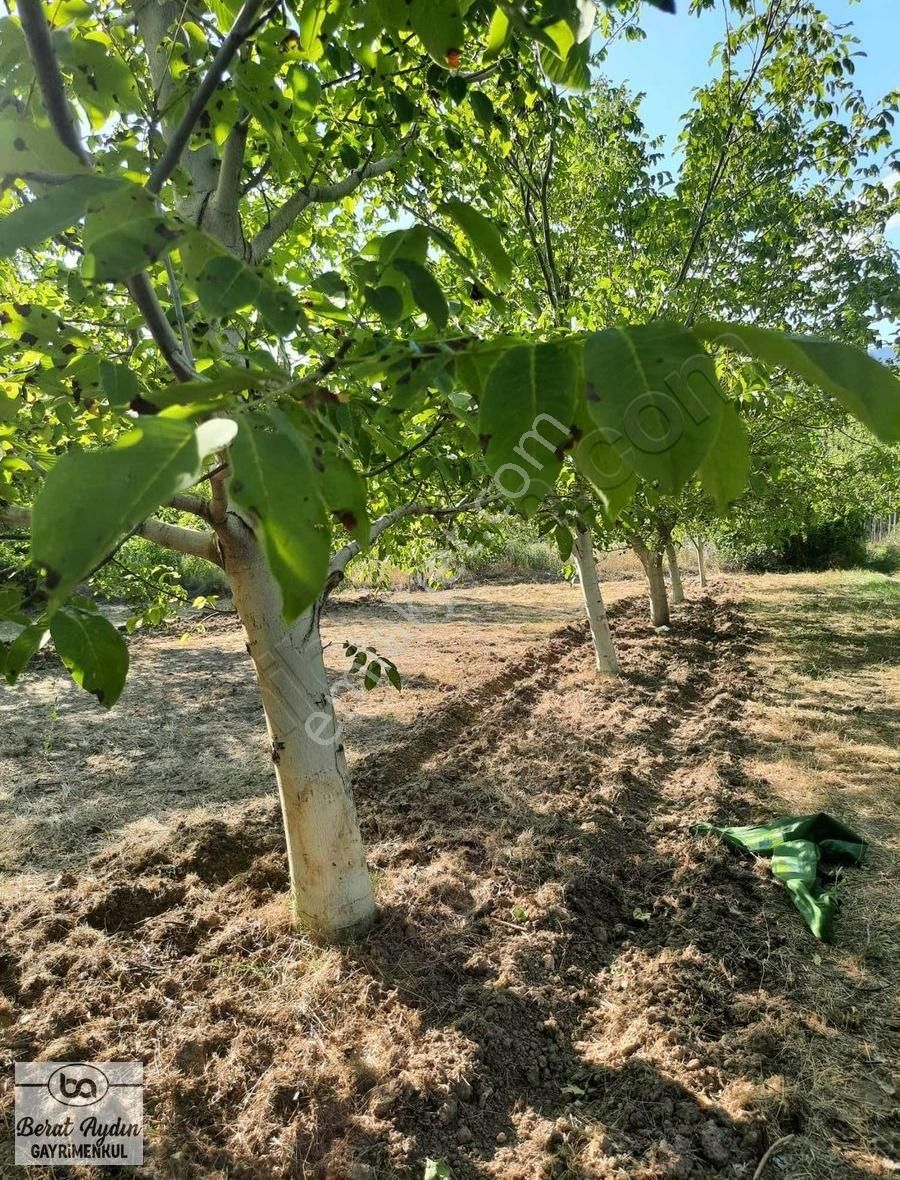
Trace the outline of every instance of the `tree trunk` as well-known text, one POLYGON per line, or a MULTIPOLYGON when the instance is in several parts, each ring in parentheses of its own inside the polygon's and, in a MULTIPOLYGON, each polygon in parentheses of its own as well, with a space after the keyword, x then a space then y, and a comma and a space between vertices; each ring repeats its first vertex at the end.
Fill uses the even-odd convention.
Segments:
POLYGON ((285 828, 295 922, 323 941, 341 941, 362 932, 374 919, 375 905, 338 725, 325 672, 316 605, 288 627, 281 617, 281 594, 251 533, 239 522, 235 527, 247 534, 236 540, 229 535, 225 547, 225 568, 260 686, 285 828))
POLYGON ((632 539, 632 547, 641 562, 647 578, 652 622, 655 627, 669 626, 670 621, 669 606, 662 566, 662 552, 658 550, 651 550, 639 540, 632 539))
POLYGON ((708 583, 706 567, 704 542, 700 539, 694 541, 697 550, 699 579, 701 588, 706 588, 708 583))
POLYGON ((592 537, 589 527, 577 531, 573 548, 573 554, 578 572, 583 600, 593 642, 597 672, 602 676, 614 675, 619 671, 605 607, 603 600, 594 557, 592 537))
POLYGON ((665 551, 670 574, 672 593, 671 600, 673 604, 679 604, 684 602, 684 592, 680 572, 678 568, 676 551, 674 545, 670 542, 666 547, 665 551))

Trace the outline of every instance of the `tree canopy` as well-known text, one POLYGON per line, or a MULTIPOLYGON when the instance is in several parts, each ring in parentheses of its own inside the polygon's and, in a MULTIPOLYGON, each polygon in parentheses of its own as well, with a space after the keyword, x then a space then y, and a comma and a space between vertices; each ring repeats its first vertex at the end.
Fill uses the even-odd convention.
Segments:
POLYGON ((49 632, 77 681, 109 705, 119 694, 127 664, 120 639, 79 591, 130 535, 223 564, 223 534, 239 520, 258 537, 290 623, 308 609, 381 523, 498 499, 530 516, 574 469, 614 520, 642 482, 655 495, 677 496, 696 479, 721 507, 741 494, 748 465, 747 430, 733 390, 772 371, 809 383, 888 445, 900 439, 900 383, 865 351, 877 318, 897 313, 896 261, 882 234, 895 201, 878 173, 898 96, 869 110, 852 84, 852 45, 807 2, 771 1, 760 16, 736 1, 718 79, 701 91, 683 132, 684 166, 673 184, 662 171, 630 96, 593 79, 605 38, 638 34, 640 4, 553 0, 519 3, 322 0, 93 5, 20 0, 16 15, 0 20, 0 60, 8 84, 0 120, 0 249, 3 280, 0 510, 6 527, 30 532, 31 582, 4 589, 2 613, 22 631, 2 650, 6 679, 14 680, 49 632), (169 512, 189 512, 200 525, 189 529, 169 512))

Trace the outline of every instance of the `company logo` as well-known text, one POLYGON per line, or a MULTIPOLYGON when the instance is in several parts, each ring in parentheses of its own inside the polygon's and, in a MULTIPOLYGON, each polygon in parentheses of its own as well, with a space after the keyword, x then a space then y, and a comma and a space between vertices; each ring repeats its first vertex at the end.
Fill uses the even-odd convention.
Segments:
POLYGON ((20 1165, 67 1166, 79 1165, 130 1166, 143 1163, 143 1066, 141 1062, 79 1062, 40 1061, 15 1063, 15 1162, 20 1165))
POLYGON ((97 1067, 86 1063, 73 1063, 56 1070, 48 1079, 46 1084, 49 1092, 58 1102, 70 1106, 87 1106, 92 1105, 104 1098, 109 1090, 109 1081, 104 1072, 97 1067))

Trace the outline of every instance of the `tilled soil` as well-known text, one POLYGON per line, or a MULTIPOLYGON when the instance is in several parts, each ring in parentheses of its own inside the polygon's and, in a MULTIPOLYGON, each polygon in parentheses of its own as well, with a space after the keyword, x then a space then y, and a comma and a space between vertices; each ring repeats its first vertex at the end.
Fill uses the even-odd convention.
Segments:
MULTIPOLYGON (((749 670, 750 629, 740 604, 723 585, 680 608, 670 636, 652 632, 641 600, 620 601, 610 612, 622 665, 621 680, 597 684, 584 626, 570 623, 442 699, 356 760, 353 778, 382 912, 366 940, 342 950, 317 948, 288 929, 283 843, 274 799, 236 803, 231 812, 102 851, 84 871, 65 870, 47 891, 5 901, 0 913, 6 936, 0 954, 0 1021, 11 1059, 144 1060, 149 1175, 161 1177, 326 1177, 332 1180, 420 1180, 427 1159, 447 1161, 455 1180, 752 1178, 771 1143, 792 1135, 763 1165, 767 1176, 856 1179, 889 1174, 891 1087, 873 1085, 869 1143, 860 1140, 815 1090, 816 1068, 839 1052, 848 1081, 878 1082, 891 1056, 884 995, 869 977, 841 980, 850 999, 827 1014, 815 1010, 818 949, 767 871, 688 831, 697 820, 748 822, 774 814, 765 783, 746 774, 745 708, 760 686, 749 670)), ((10 1122, 10 1087, 0 1101, 10 1122)))

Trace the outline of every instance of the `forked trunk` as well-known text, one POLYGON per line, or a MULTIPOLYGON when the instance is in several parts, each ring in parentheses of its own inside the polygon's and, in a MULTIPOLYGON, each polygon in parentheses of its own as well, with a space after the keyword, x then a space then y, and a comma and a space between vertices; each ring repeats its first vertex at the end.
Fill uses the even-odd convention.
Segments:
POLYGON ((585 528, 577 531, 573 548, 573 554, 578 572, 583 599, 594 647, 596 666, 599 676, 615 675, 619 670, 605 607, 599 583, 593 549, 591 530, 585 528))
POLYGON ((675 548, 673 544, 669 543, 666 547, 666 556, 670 574, 672 592, 671 599, 672 603, 677 605, 684 602, 684 596, 683 585, 677 563, 677 557, 675 548))
POLYGON ((708 583, 706 567, 705 550, 704 544, 702 540, 695 540, 695 545, 697 550, 699 579, 701 588, 706 588, 708 583))
POLYGON ((648 583, 651 619, 655 627, 668 626, 670 622, 669 606, 662 566, 662 552, 658 550, 650 550, 641 541, 632 539, 632 547, 642 564, 648 583))
POLYGON ((345 760, 325 671, 316 607, 311 609, 288 627, 281 617, 281 594, 250 531, 243 540, 226 544, 225 565, 235 604, 246 634, 248 651, 254 663, 262 697, 286 834, 294 920, 321 941, 341 941, 362 932, 375 917, 375 904, 345 760))

